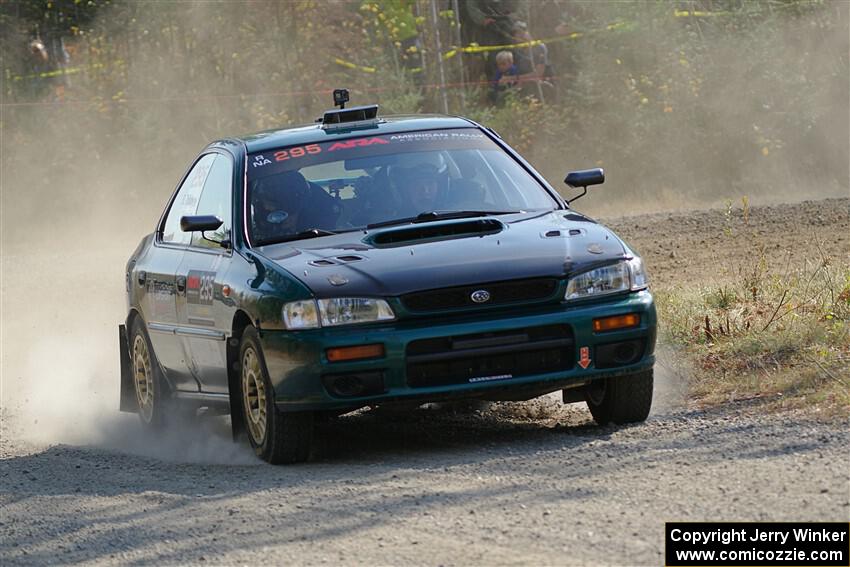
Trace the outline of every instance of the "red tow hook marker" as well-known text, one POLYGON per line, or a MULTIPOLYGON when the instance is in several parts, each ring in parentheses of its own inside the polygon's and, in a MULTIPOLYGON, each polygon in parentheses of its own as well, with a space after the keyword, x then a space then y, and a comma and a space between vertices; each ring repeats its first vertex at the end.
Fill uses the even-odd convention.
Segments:
POLYGON ((583 369, 587 369, 591 362, 589 351, 589 347, 585 346, 580 348, 580 359, 578 363, 583 369))

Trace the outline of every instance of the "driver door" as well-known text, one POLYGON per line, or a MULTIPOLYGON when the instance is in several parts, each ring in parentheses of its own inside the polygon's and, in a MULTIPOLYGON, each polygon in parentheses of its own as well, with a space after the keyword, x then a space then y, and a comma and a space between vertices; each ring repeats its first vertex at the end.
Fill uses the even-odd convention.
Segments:
POLYGON ((228 378, 226 358, 226 338, 229 334, 233 317, 233 300, 223 294, 223 280, 230 265, 233 249, 220 246, 222 241, 229 240, 232 226, 232 201, 234 178, 233 158, 221 152, 215 158, 203 188, 195 215, 215 215, 224 222, 216 232, 193 232, 176 275, 178 293, 176 299, 179 337, 187 354, 188 369, 200 385, 200 390, 205 393, 228 393, 228 378))

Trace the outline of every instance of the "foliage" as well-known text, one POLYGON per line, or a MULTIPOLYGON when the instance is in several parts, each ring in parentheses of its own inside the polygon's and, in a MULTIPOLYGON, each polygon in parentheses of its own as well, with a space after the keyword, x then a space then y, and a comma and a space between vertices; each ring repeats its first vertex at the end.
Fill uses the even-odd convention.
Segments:
POLYGON ((653 209, 660 195, 675 196, 674 207, 716 203, 740 193, 775 198, 792 195, 801 182, 828 194, 847 193, 848 129, 848 4, 805 0, 751 2, 702 0, 685 3, 697 16, 670 2, 577 4, 552 0, 519 5, 534 37, 547 37, 554 73, 542 102, 532 91, 509 95, 497 106, 488 101, 487 73, 493 53, 467 54, 443 60, 444 78, 439 77, 435 31, 441 31, 443 53, 458 42, 452 1, 436 0, 437 17, 432 17, 430 0, 364 0, 329 3, 316 0, 231 2, 42 1, 0 3, 0 46, 3 50, 3 125, 9 149, 0 158, 10 187, 52 187, 75 178, 72 196, 89 182, 91 163, 121 164, 129 179, 113 186, 118 201, 141 191, 129 180, 141 178, 166 192, 193 154, 209 139, 312 121, 327 105, 331 88, 349 86, 356 102, 378 102, 386 112, 440 112, 445 91, 450 112, 470 116, 496 129, 558 187, 566 170, 599 165, 607 168, 606 200, 622 209, 624 200, 653 209), (38 22, 56 22, 72 57, 65 76, 39 77, 25 47, 38 22), (55 159, 36 171, 26 165, 41 152, 44 139, 49 139, 55 159), (566 19, 572 35, 565 35, 557 22, 566 19))
POLYGON ((847 411, 850 407, 850 266, 839 264, 822 252, 819 257, 795 266, 787 262, 782 270, 768 268, 764 249, 758 244, 758 235, 742 230, 739 237, 752 241, 752 256, 756 261, 737 266, 737 277, 730 283, 712 287, 700 286, 656 293, 665 341, 696 359, 692 385, 696 395, 709 400, 764 396, 777 398, 787 405, 799 405, 816 402, 834 411, 847 411))

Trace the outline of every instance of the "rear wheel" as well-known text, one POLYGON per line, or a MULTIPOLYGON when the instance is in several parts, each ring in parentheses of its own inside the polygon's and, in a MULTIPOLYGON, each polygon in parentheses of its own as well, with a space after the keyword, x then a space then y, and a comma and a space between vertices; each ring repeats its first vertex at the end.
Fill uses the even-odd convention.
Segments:
POLYGON ((268 373, 256 330, 252 326, 243 333, 240 350, 240 392, 244 414, 245 427, 251 445, 259 457, 273 464, 293 463, 306 461, 309 455, 313 432, 313 412, 281 412, 277 410, 274 401, 274 392, 269 379, 268 373))
POLYGON ((137 316, 132 323, 129 344, 135 394, 141 423, 146 427, 153 429, 159 429, 164 426, 167 416, 167 403, 168 393, 157 361, 142 320, 137 316))
POLYGON ((653 391, 653 369, 627 375, 613 377, 593 382, 586 387, 586 402, 594 419, 598 424, 603 425, 610 423, 620 424, 644 421, 648 416, 651 408, 653 391))

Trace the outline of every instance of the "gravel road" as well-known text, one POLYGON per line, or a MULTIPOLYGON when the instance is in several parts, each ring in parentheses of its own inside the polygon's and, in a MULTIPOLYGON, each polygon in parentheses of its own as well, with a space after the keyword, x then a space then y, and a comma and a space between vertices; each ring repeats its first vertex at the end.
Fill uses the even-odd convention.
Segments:
MULTIPOLYGON (((461 565, 478 564, 585 564, 662 565, 664 521, 730 520, 848 520, 848 484, 850 433, 838 423, 821 423, 796 415, 765 417, 754 408, 739 406, 713 411, 675 411, 655 416, 643 425, 623 428, 594 427, 584 410, 560 409, 551 404, 525 404, 520 412, 489 411, 465 416, 424 409, 399 421, 358 414, 324 427, 314 463, 291 467, 273 467, 252 462, 247 452, 226 456, 244 464, 202 464, 124 454, 106 448, 58 446, 35 449, 3 441, 0 556, 4 565, 81 562, 114 563, 316 564, 323 563, 461 565)), ((206 425, 226 454, 227 431, 223 423, 206 425)), ((211 442, 199 435, 183 441, 203 445, 211 442)))
MULTIPOLYGON (((321 425, 312 462, 287 468, 260 464, 245 447, 231 444, 226 420, 207 418, 197 428, 157 438, 142 435, 134 417, 113 412, 115 389, 91 387, 92 400, 61 384, 78 374, 112 377, 116 360, 86 358, 93 366, 78 366, 67 346, 52 357, 34 346, 15 351, 22 365, 4 367, 4 388, 31 381, 38 362, 65 369, 50 376, 49 389, 60 393, 41 417, 27 412, 29 406, 43 402, 45 390, 23 390, 17 397, 4 392, 0 436, 0 565, 72 563, 314 564, 321 563, 461 565, 478 564, 577 564, 662 565, 664 521, 730 520, 849 520, 850 516, 850 429, 846 419, 824 421, 807 412, 766 415, 755 402, 739 402, 719 408, 696 408, 683 400, 687 377, 675 362, 658 366, 655 412, 645 424, 628 427, 596 427, 582 405, 562 406, 554 395, 521 404, 498 404, 471 412, 433 406, 395 417, 365 411, 321 425), (65 393, 98 412, 68 413, 65 393), (31 435, 49 423, 54 433, 45 437, 31 435)), ((728 216, 720 211, 613 219, 610 224, 643 252, 658 286, 674 285, 686 278, 720 277, 710 266, 747 254, 739 234, 721 229, 728 216)), ((842 261, 848 260, 848 199, 752 210, 752 220, 760 239, 780 252, 787 248, 789 230, 813 244, 799 254, 827 253, 842 261)), ((104 340, 112 350, 114 323, 110 318, 87 337, 88 353, 104 340)), ((22 336, 34 331, 19 325, 22 336)))

